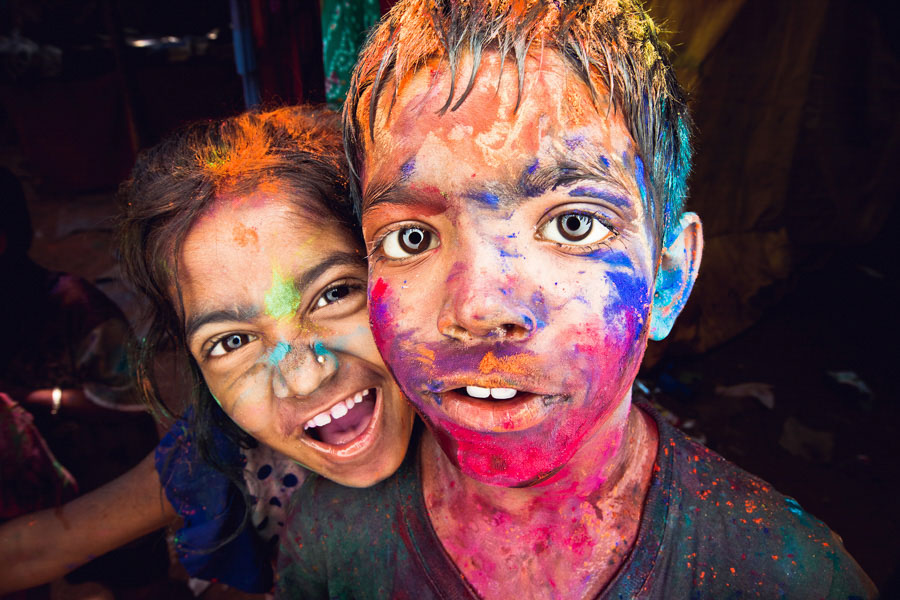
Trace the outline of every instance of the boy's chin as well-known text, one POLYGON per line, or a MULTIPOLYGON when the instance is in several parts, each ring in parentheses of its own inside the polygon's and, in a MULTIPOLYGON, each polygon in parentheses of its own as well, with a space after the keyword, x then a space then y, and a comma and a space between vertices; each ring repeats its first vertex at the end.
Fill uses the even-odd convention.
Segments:
POLYGON ((426 420, 428 427, 448 459, 461 473, 474 480, 487 485, 511 488, 523 488, 535 486, 551 481, 577 450, 578 443, 569 443, 564 445, 541 443, 546 441, 546 436, 538 432, 492 433, 466 431, 454 426, 441 428, 426 420))

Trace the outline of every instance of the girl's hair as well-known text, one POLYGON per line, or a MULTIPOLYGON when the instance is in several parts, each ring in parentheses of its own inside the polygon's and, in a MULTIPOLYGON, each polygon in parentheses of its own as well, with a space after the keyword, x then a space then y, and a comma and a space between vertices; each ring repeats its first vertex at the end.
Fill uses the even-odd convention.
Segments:
POLYGON ((347 177, 338 116, 327 109, 308 107, 288 107, 264 112, 251 112, 222 120, 197 123, 178 131, 139 156, 130 178, 120 186, 121 216, 119 226, 119 244, 124 277, 147 298, 146 315, 148 331, 132 353, 140 388, 147 403, 156 414, 168 416, 173 412, 161 398, 153 367, 159 354, 173 350, 187 357, 193 384, 189 426, 202 458, 230 478, 244 491, 241 466, 221 460, 214 446, 213 430, 217 428, 232 442, 246 448, 254 446, 256 441, 237 427, 214 400, 203 380, 198 364, 187 350, 184 313, 178 279, 180 250, 193 224, 220 198, 241 196, 267 190, 293 200, 301 213, 322 220, 330 219, 345 226, 349 235, 362 242, 347 193, 347 177))

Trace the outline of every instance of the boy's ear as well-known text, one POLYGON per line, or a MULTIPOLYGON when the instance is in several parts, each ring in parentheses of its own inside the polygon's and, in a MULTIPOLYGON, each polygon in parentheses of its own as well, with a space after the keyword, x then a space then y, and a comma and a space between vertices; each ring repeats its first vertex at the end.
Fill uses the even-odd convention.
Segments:
POLYGON ((662 250, 656 279, 650 319, 650 339, 658 341, 664 339, 670 332, 678 315, 686 303, 698 273, 703 247, 703 239, 702 226, 699 218, 695 213, 687 212, 682 215, 675 229, 666 238, 667 242, 662 250))

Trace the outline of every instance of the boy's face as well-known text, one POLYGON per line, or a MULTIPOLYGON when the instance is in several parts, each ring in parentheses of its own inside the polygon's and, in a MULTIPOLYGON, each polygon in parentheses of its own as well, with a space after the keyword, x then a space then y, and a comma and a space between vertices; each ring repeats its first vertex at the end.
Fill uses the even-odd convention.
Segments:
POLYGON ((473 91, 457 110, 438 114, 447 97, 449 76, 432 62, 407 79, 388 118, 391 89, 382 93, 375 130, 363 171, 363 229, 370 253, 369 312, 378 347, 400 384, 447 454, 467 475, 487 483, 508 486, 532 485, 559 470, 595 431, 604 425, 627 398, 646 344, 657 257, 651 214, 642 197, 649 185, 620 111, 608 109, 602 93, 595 109, 587 88, 553 51, 527 60, 524 99, 515 112, 517 78, 514 65, 508 60, 498 89, 500 61, 494 53, 485 56, 473 91))

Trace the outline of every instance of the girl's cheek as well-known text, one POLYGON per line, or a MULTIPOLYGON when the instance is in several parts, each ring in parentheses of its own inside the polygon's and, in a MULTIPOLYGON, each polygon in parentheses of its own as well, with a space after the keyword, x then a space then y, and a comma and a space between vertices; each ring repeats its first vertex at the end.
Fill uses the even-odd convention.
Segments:
POLYGON ((270 412, 266 409, 270 395, 269 384, 269 378, 265 371, 261 370, 245 377, 239 384, 232 384, 229 391, 218 397, 225 412, 241 429, 252 435, 257 435, 270 427, 272 416, 270 412))

